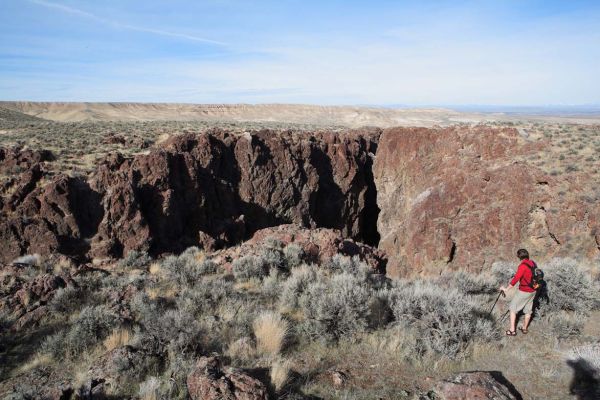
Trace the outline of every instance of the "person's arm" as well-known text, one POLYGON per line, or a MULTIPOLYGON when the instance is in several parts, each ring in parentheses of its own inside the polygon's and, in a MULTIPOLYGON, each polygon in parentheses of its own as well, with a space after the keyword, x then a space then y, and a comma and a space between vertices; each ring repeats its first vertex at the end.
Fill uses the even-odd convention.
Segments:
POLYGON ((513 288, 519 280, 520 280, 524 273, 523 264, 521 264, 518 269, 517 272, 507 287, 501 287, 500 290, 501 291, 505 292, 513 288))

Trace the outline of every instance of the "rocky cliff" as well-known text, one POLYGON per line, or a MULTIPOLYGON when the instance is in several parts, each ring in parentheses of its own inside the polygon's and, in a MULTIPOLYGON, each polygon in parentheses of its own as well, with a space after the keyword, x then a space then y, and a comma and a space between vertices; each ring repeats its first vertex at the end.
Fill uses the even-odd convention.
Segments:
POLYGON ((400 128, 386 130, 381 136, 374 168, 378 204, 381 209, 377 227, 381 235, 380 248, 389 255, 388 271, 393 275, 402 275, 408 272, 439 273, 444 268, 480 270, 501 259, 514 260, 517 248, 526 247, 537 257, 545 258, 558 255, 597 257, 599 249, 599 203, 587 202, 580 195, 591 182, 582 174, 571 175, 572 180, 547 175, 529 161, 534 154, 544 150, 545 143, 541 141, 531 142, 522 137, 515 128, 497 129, 480 127, 475 128, 420 129, 400 128), (569 187, 569 193, 558 191, 565 187, 569 187))
POLYGON ((397 276, 413 272, 436 273, 445 268, 479 270, 500 259, 512 259, 517 248, 526 245, 537 257, 558 254, 597 257, 600 244, 599 203, 583 201, 580 195, 589 183, 584 172, 562 177, 550 176, 528 161, 534 153, 543 151, 545 141, 529 141, 512 128, 455 127, 451 128, 408 128, 348 130, 342 133, 325 132, 303 133, 264 131, 238 134, 219 130, 174 136, 146 153, 129 158, 117 153, 108 154, 90 176, 50 175, 45 168, 53 160, 50 152, 16 148, 0 149, 0 172, 4 177, 1 188, 0 257, 6 263, 23 254, 60 252, 80 259, 120 257, 135 249, 157 254, 180 251, 195 244, 211 250, 236 244, 263 228, 291 223, 310 228, 334 228, 344 237, 380 247, 389 257, 388 272, 397 276))
POLYGON ((5 172, 14 176, 4 182, 2 220, 0 224, 1 254, 5 262, 25 253, 49 253, 57 251, 75 256, 120 257, 132 250, 144 250, 156 255, 165 252, 178 252, 194 244, 213 249, 238 243, 260 228, 294 222, 310 228, 322 227, 339 229, 344 236, 368 243, 377 243, 375 191, 372 173, 372 158, 381 131, 374 129, 337 134, 328 132, 300 135, 289 132, 265 131, 238 135, 220 131, 175 136, 147 154, 129 158, 116 154, 108 155, 92 175, 86 178, 59 175, 45 182, 42 155, 29 150, 11 149, 0 152, 0 161, 5 172))

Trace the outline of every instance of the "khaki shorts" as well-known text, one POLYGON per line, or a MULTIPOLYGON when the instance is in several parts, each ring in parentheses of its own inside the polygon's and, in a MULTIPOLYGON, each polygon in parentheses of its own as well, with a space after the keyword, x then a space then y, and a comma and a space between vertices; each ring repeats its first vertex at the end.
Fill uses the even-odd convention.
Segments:
POLYGON ((535 292, 530 293, 517 290, 517 292, 513 298, 511 302, 509 307, 510 311, 517 313, 522 310, 526 314, 532 314, 533 306, 533 300, 535 296, 535 292))

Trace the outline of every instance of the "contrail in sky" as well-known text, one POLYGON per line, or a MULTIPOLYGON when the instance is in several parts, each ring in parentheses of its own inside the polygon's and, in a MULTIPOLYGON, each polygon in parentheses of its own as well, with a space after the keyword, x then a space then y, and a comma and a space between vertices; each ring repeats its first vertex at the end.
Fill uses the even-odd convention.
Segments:
POLYGON ((223 46, 227 44, 222 42, 195 36, 191 35, 168 31, 157 29, 143 27, 122 23, 117 21, 109 20, 88 12, 61 4, 44 0, 27 0, 30 2, 41 6, 58 10, 70 14, 75 15, 93 20, 103 24, 110 25, 115 27, 134 31, 150 33, 157 35, 178 38, 193 41, 223 46))

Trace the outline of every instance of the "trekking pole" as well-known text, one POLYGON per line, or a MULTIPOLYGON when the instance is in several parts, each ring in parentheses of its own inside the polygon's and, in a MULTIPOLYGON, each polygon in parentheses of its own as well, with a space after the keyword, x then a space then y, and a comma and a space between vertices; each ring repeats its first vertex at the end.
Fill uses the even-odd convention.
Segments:
POLYGON ((502 291, 500 291, 494 303, 493 304, 492 308, 490 309, 489 314, 491 314, 500 297, 501 296, 505 293, 502 291))
POLYGON ((499 324, 503 322, 503 321, 510 311, 510 309, 506 311, 498 322, 499 324))

